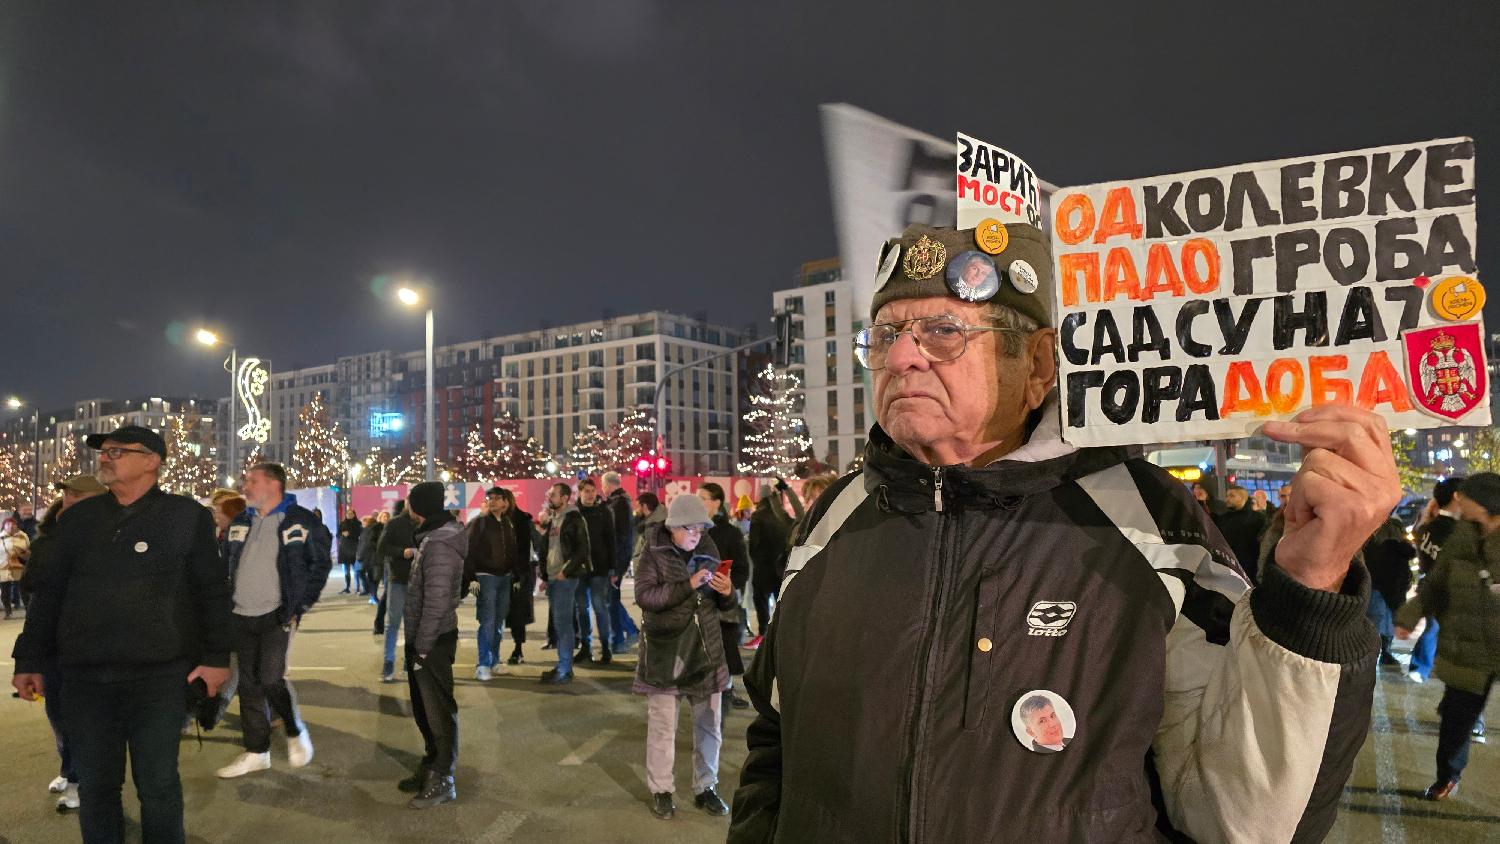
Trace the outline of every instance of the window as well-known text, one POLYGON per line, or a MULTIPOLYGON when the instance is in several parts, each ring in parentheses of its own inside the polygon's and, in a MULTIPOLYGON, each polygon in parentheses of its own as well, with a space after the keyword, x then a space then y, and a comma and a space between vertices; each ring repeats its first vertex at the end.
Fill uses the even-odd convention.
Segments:
MULTIPOLYGON (((865 407, 864 392, 862 387, 856 387, 853 394, 853 407, 854 411, 855 427, 857 431, 864 431, 868 429, 865 422, 865 407)), ((863 441, 859 440, 857 450, 863 452, 863 441)))
POLYGON ((830 313, 825 316, 825 334, 832 335, 837 334, 837 323, 836 316, 830 313))
POLYGON ((604 341, 605 337, 605 332, 601 329, 596 328, 594 329, 590 329, 589 334, 589 342, 591 343, 604 341))
POLYGON ((615 348, 615 365, 619 366, 624 364, 624 346, 615 348))
POLYGON ((828 434, 833 437, 838 431, 838 399, 836 390, 829 390, 827 393, 827 406, 828 434))
POLYGON ((526 363, 526 372, 528 379, 535 376, 535 360, 528 360, 526 363))
POLYGON ((797 314, 803 313, 803 301, 801 296, 796 297, 790 297, 784 300, 784 306, 786 311, 790 313, 797 314))
POLYGON ((655 360, 655 344, 637 344, 635 356, 637 360, 655 360))
POLYGON ((542 374, 545 376, 551 373, 551 358, 543 358, 542 374))
POLYGON ((825 291, 824 298, 825 305, 832 305, 836 304, 837 294, 836 290, 830 289, 825 291))

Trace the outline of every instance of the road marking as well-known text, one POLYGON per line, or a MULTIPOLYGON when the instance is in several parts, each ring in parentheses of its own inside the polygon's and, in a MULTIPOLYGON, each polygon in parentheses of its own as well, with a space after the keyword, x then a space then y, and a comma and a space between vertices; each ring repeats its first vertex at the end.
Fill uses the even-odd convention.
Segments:
POLYGON ((558 764, 562 766, 576 766, 581 765, 604 747, 617 734, 617 730, 606 730, 600 732, 581 745, 573 752, 561 760, 558 764))
POLYGON ((1374 740, 1377 788, 1382 806, 1381 818, 1382 844, 1404 844, 1405 840, 1401 819, 1402 799, 1398 791, 1399 783, 1397 778, 1390 734, 1391 724, 1381 677, 1377 677, 1374 690, 1372 731, 1374 740))

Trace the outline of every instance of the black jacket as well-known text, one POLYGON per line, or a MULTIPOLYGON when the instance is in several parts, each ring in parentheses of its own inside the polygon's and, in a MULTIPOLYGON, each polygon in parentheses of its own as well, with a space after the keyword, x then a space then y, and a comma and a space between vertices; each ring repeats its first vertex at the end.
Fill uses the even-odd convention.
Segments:
POLYGON ((752 514, 748 545, 750 557, 753 561, 752 578, 757 590, 763 592, 773 592, 779 583, 785 567, 790 529, 790 518, 780 509, 776 496, 767 496, 758 501, 752 514))
POLYGON ((357 553, 363 528, 362 522, 358 518, 349 517, 339 523, 338 552, 338 560, 341 565, 355 562, 358 557, 357 553))
POLYGON ((1226 840, 1253 822, 1266 840, 1320 840, 1334 820, 1344 784, 1368 729, 1378 642, 1364 612, 1369 593, 1364 569, 1350 568, 1341 594, 1307 589, 1272 564, 1258 589, 1249 590, 1217 530, 1178 480, 1121 449, 1072 449, 1057 441, 1054 415, 1050 439, 984 468, 927 466, 901 452, 876 425, 862 473, 843 478, 819 497, 807 522, 814 526, 847 490, 857 506, 822 548, 801 537, 791 556, 777 611, 745 681, 757 713, 735 798, 729 841, 981 842, 994 841, 1151 842, 1167 829, 1201 840, 1226 840), (1063 697, 1076 717, 1066 751, 1040 756, 1012 730, 1013 712, 1038 689, 1063 697))
POLYGON ((615 489, 606 498, 613 517, 616 535, 615 542, 615 565, 614 576, 623 577, 628 569, 633 555, 635 542, 635 521, 629 496, 621 489, 615 489))
POLYGON ((721 513, 713 515, 713 524, 707 534, 712 538, 722 560, 731 560, 731 580, 735 590, 743 590, 749 578, 751 567, 744 537, 738 527, 721 513))
MULTIPOLYGON (((296 504, 294 496, 287 494, 279 508, 284 513, 278 529, 278 554, 277 563, 282 601, 276 612, 278 621, 285 624, 302 615, 317 602, 328 577, 332 564, 328 546, 320 539, 320 524, 312 512, 296 504)), ((252 523, 252 511, 248 508, 230 523, 225 543, 228 580, 232 589, 247 535, 252 523)))
POLYGON ((404 510, 390 519, 381 534, 376 551, 392 581, 396 583, 407 584, 409 580, 412 561, 404 555, 405 549, 417 549, 416 527, 410 516, 404 510))
MULTIPOLYGON (((588 525, 575 506, 570 505, 552 518, 562 518, 559 530, 562 571, 567 578, 582 577, 589 573, 592 567, 589 530, 588 525)), ((536 544, 540 571, 545 580, 552 580, 552 575, 548 571, 548 559, 550 551, 550 525, 540 527, 536 544)))
POLYGON ((1416 547, 1420 572, 1425 574, 1431 570, 1439 556, 1442 546, 1453 533, 1458 523, 1452 516, 1440 514, 1417 528, 1415 532, 1416 547))
POLYGON ((191 499, 154 489, 128 507, 121 507, 112 493, 95 496, 73 505, 59 518, 54 539, 50 538, 22 633, 13 649, 17 673, 36 673, 51 658, 66 666, 88 667, 101 673, 122 670, 132 673, 188 663, 227 668, 230 645, 230 593, 210 511, 191 499))
POLYGON ((376 570, 380 568, 380 564, 375 554, 375 549, 384 526, 378 521, 373 521, 370 526, 363 528, 360 534, 356 552, 357 559, 369 569, 376 570))
POLYGON ((513 583, 523 582, 531 576, 532 566, 530 559, 533 533, 530 515, 513 507, 506 514, 502 523, 488 515, 479 516, 467 526, 468 538, 468 551, 466 556, 465 583, 473 582, 478 572, 501 574, 506 572, 490 571, 493 566, 486 566, 487 541, 485 536, 488 531, 506 529, 513 533, 516 552, 510 573, 514 579, 513 583))
POLYGON ((1227 508, 1213 519, 1219 531, 1252 583, 1258 582, 1259 538, 1267 523, 1264 513, 1253 510, 1248 502, 1243 507, 1237 510, 1227 508))
POLYGON ((591 565, 590 575, 594 577, 608 577, 613 575, 615 569, 618 537, 615 528, 614 519, 610 505, 602 499, 596 499, 595 504, 591 506, 585 506, 580 502, 578 507, 588 528, 591 565))

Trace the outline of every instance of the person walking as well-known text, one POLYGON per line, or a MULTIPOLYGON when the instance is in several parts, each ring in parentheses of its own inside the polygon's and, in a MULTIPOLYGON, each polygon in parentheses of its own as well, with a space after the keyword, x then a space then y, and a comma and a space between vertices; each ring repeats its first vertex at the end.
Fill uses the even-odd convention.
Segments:
POLYGON ((598 630, 601 649, 600 665, 611 664, 611 619, 609 595, 615 570, 617 536, 611 506, 600 497, 592 479, 584 478, 578 484, 578 508, 588 528, 591 567, 581 578, 575 599, 576 613, 580 640, 574 663, 588 663, 593 661, 589 608, 594 610, 594 627, 598 630))
POLYGON ((227 534, 227 563, 232 592, 243 751, 234 761, 216 771, 220 778, 231 779, 270 768, 271 713, 283 722, 289 763, 294 768, 308 765, 315 752, 286 674, 291 637, 304 614, 317 602, 332 567, 331 547, 319 539, 316 515, 297 504, 294 496, 286 492, 287 471, 277 463, 260 463, 245 473, 243 485, 248 507, 231 524, 227 534))
MULTIPOLYGON (((1424 578, 1432 571, 1443 546, 1458 524, 1460 515, 1453 503, 1453 496, 1464 478, 1448 478, 1435 483, 1426 519, 1413 531, 1417 551, 1419 576, 1424 578)), ((1435 617, 1428 615, 1423 630, 1413 646, 1406 679, 1416 683, 1423 683, 1431 674, 1438 646, 1439 623, 1435 617)))
POLYGON ((382 510, 375 514, 375 523, 369 528, 373 534, 369 541, 368 559, 367 567, 372 584, 370 602, 376 609, 372 632, 378 636, 383 635, 385 626, 386 604, 386 591, 384 587, 387 574, 387 568, 379 551, 379 541, 392 515, 390 511, 382 510))
POLYGON ((383 564, 385 575, 384 652, 381 676, 382 682, 392 683, 397 681, 395 663, 396 645, 404 615, 404 605, 412 560, 416 554, 415 523, 403 502, 398 502, 395 515, 390 518, 380 536, 376 552, 383 564))
POLYGON ((744 536, 737 525, 728 519, 724 490, 718 483, 706 482, 697 491, 711 517, 711 526, 708 533, 719 553, 721 561, 729 561, 731 565, 730 578, 734 589, 735 607, 722 612, 719 620, 725 660, 729 676, 728 686, 723 693, 721 716, 727 720, 728 709, 747 709, 750 703, 737 694, 734 687, 734 678, 745 674, 745 669, 739 646, 744 614, 742 595, 748 581, 751 566, 744 536))
POLYGON ((721 692, 728 688, 729 677, 720 630, 720 614, 737 606, 730 577, 717 573, 719 553, 707 533, 711 523, 707 509, 695 494, 673 497, 665 521, 648 526, 644 552, 636 564, 635 600, 643 612, 644 634, 632 691, 647 698, 646 768, 654 816, 667 820, 675 815, 674 780, 675 745, 680 701, 686 699, 692 712, 694 756, 693 788, 696 807, 714 816, 726 816, 730 810, 716 792, 722 732, 721 692))
MULTIPOLYGON (((484 513, 472 520, 467 529, 468 534, 465 583, 478 581, 479 589, 476 604, 478 627, 475 679, 488 682, 499 671, 499 653, 502 642, 501 628, 508 620, 516 582, 525 580, 530 564, 531 542, 530 519, 515 507, 513 493, 502 487, 496 486, 487 491, 484 513)), ((520 654, 520 642, 515 644, 515 656, 520 654)))
MULTIPOLYGON (((778 595, 780 582, 785 567, 790 541, 791 520, 783 505, 780 492, 768 484, 761 486, 751 519, 748 549, 752 564, 752 589, 757 628, 756 635, 746 643, 746 648, 757 649, 763 641, 771 615, 771 602, 778 595)), ((784 482, 778 481, 779 485, 785 487, 784 482)))
POLYGON ((602 490, 613 516, 616 535, 616 565, 611 580, 610 596, 611 618, 611 646, 615 653, 622 652, 638 639, 639 629, 624 605, 622 591, 623 580, 629 572, 634 547, 636 530, 633 506, 629 495, 622 487, 620 473, 608 470, 601 477, 602 490))
POLYGON ((1415 554, 1415 548, 1406 541, 1404 528, 1396 518, 1389 518, 1366 541, 1363 550, 1365 564, 1370 573, 1371 591, 1367 615, 1375 626, 1381 642, 1380 661, 1381 666, 1394 667, 1401 665, 1391 650, 1394 634, 1394 614, 1405 601, 1412 582, 1411 561, 1415 554))
POLYGON ((34 601, 13 652, 16 672, 11 682, 22 699, 33 700, 51 691, 42 672, 53 661, 61 674, 63 728, 79 781, 80 829, 84 842, 121 842, 125 837, 121 795, 127 755, 140 808, 141 839, 148 844, 174 844, 186 840, 178 765, 179 734, 187 715, 185 685, 197 684, 201 694, 213 697, 227 678, 231 633, 229 585, 217 547, 211 513, 191 498, 164 493, 156 483, 168 450, 162 436, 146 427, 124 426, 110 433, 89 435, 84 442, 99 453, 97 478, 110 492, 77 502, 59 521, 54 540, 49 543, 34 601))
POLYGON ((338 524, 337 550, 339 563, 343 569, 345 585, 340 594, 349 594, 353 591, 363 595, 365 591, 357 577, 357 569, 359 541, 363 528, 352 507, 346 510, 344 519, 338 524))
POLYGON ((1433 672, 1446 686, 1438 708, 1440 719, 1436 758, 1437 778, 1425 793, 1426 800, 1443 801, 1455 795, 1468 761, 1472 733, 1483 712, 1491 689, 1500 670, 1500 586, 1494 574, 1500 570, 1500 475, 1486 472, 1471 475, 1460 483, 1452 498, 1462 516, 1442 546, 1433 568, 1418 584, 1417 595, 1398 610, 1396 622, 1398 636, 1406 640, 1420 618, 1435 617, 1441 626, 1433 672))
POLYGON ((29 535, 21 530, 18 520, 13 517, 6 517, 0 524, 0 605, 3 609, 5 621, 11 619, 15 608, 24 608, 21 586, 27 562, 31 555, 29 535))
POLYGON ((456 799, 456 770, 459 722, 453 675, 458 633, 457 608, 461 598, 469 536, 457 519, 443 507, 444 484, 434 481, 413 485, 407 500, 408 512, 418 527, 419 550, 412 563, 403 607, 407 632, 404 653, 413 716, 424 741, 424 754, 415 773, 397 785, 402 791, 417 792, 408 805, 415 809, 428 809, 456 799))
POLYGON ((546 578, 550 618, 555 629, 558 667, 543 672, 540 679, 542 684, 557 685, 569 683, 573 680, 573 661, 575 606, 578 581, 592 566, 588 526, 572 500, 572 490, 566 483, 557 482, 549 489, 547 506, 540 517, 543 530, 538 549, 542 569, 546 578))

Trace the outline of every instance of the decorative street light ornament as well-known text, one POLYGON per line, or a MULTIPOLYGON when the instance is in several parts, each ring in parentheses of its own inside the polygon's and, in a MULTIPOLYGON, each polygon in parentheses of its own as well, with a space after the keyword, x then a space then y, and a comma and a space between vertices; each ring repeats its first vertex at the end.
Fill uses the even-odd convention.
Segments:
POLYGON ((235 377, 235 387, 236 397, 245 411, 246 424, 239 428, 236 433, 239 439, 264 444, 268 441, 271 424, 261 413, 258 404, 258 397, 264 394, 269 375, 259 358, 247 357, 240 361, 235 377))

